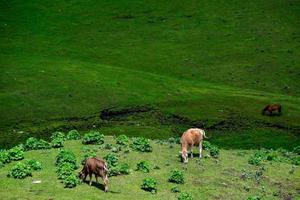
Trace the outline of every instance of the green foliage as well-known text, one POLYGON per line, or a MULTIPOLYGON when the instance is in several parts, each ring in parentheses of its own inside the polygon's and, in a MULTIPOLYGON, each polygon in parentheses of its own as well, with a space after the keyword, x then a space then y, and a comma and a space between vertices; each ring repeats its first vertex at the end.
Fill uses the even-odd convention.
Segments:
POLYGON ((56 163, 54 163, 58 166, 63 164, 64 163, 69 163, 73 165, 74 169, 77 169, 78 167, 76 163, 76 159, 75 155, 72 151, 65 149, 61 149, 59 153, 56 157, 56 163))
POLYGON ((174 186, 171 188, 171 192, 174 193, 179 193, 180 192, 180 188, 179 190, 178 186, 174 186))
POLYGON ((90 132, 85 134, 82 140, 82 143, 85 144, 103 144, 104 142, 104 135, 99 133, 100 132, 92 131, 90 132))
POLYGON ((259 164, 260 166, 261 162, 263 159, 265 155, 263 152, 259 151, 257 152, 253 155, 252 155, 248 161, 249 164, 258 166, 259 164))
POLYGON ((76 130, 70 130, 67 135, 67 140, 79 140, 80 138, 80 133, 76 130))
POLYGON ((131 146, 134 150, 144 152, 150 152, 152 151, 152 147, 151 147, 149 139, 147 139, 143 137, 138 137, 133 139, 133 142, 131 146))
POLYGON ((63 180, 63 182, 66 188, 73 188, 77 186, 80 182, 79 178, 74 174, 72 174, 68 176, 63 180))
POLYGON ((11 160, 9 153, 7 150, 0 150, 0 162, 4 164, 9 163, 11 160))
POLYGON ((42 168, 42 164, 38 161, 34 159, 30 159, 32 160, 26 160, 25 163, 27 165, 33 170, 41 170, 42 168))
POLYGON ((52 147, 54 148, 58 148, 63 147, 64 139, 61 137, 55 137, 51 142, 52 147))
POLYGON ((85 163, 86 159, 92 157, 96 157, 97 155, 97 149, 96 147, 90 148, 84 147, 83 150, 84 153, 83 158, 81 162, 82 165, 85 163))
POLYGON ((296 146, 293 150, 293 152, 299 155, 300 155, 300 146, 296 146))
POLYGON ((58 164, 57 172, 56 170, 59 179, 64 179, 73 174, 73 172, 75 169, 74 165, 71 163, 66 162, 64 163, 63 163, 59 165, 58 164))
POLYGON ((149 173, 150 169, 150 165, 148 161, 143 160, 139 162, 138 162, 136 166, 136 170, 138 171, 142 171, 146 173, 149 173))
POLYGON ((181 192, 178 197, 178 200, 193 200, 193 199, 192 195, 186 192, 181 192))
POLYGON ((169 143, 172 144, 180 144, 180 138, 179 137, 173 138, 175 137, 170 137, 168 140, 169 143))
POLYGON ((129 138, 125 135, 119 135, 116 139, 116 144, 126 146, 129 144, 129 138))
POLYGON ((16 146, 12 148, 8 151, 10 159, 13 160, 20 160, 24 159, 24 153, 23 148, 19 146, 16 146))
POLYGON ((47 149, 51 148, 51 145, 46 141, 42 139, 38 140, 37 138, 31 137, 26 140, 25 145, 26 150, 30 150, 43 149, 47 149))
POLYGON ((212 146, 212 144, 208 141, 204 140, 203 143, 203 149, 206 150, 210 150, 212 146))
POLYGON ((218 158, 219 156, 219 152, 220 152, 219 148, 215 145, 213 145, 209 142, 207 141, 203 141, 203 149, 208 150, 210 152, 210 156, 212 156, 214 158, 218 158))
POLYGON ((131 173, 131 171, 128 163, 121 163, 119 166, 119 171, 122 175, 123 174, 127 175, 131 173))
POLYGON ((31 167, 26 164, 22 162, 18 162, 9 172, 8 176, 11 177, 18 179, 23 179, 28 176, 32 176, 31 167))
POLYGON ((141 188, 146 191, 148 191, 152 193, 156 193, 157 191, 157 181, 153 178, 147 178, 143 179, 143 184, 142 182, 141 188))
POLYGON ((63 140, 63 141, 67 139, 64 133, 62 132, 57 131, 53 133, 52 132, 51 138, 50 136, 51 140, 57 139, 55 138, 59 138, 63 140))
POLYGON ((294 157, 292 160, 292 164, 296 165, 300 165, 300 156, 296 156, 298 157, 294 157))
POLYGON ((179 184, 183 184, 184 182, 184 177, 183 172, 177 169, 175 169, 171 171, 171 174, 168 180, 170 182, 176 183, 179 184))
POLYGON ((116 167, 118 163, 118 156, 112 153, 108 153, 110 154, 107 154, 104 158, 108 164, 108 165, 111 169, 111 167, 116 167))
POLYGON ((113 148, 113 145, 111 144, 105 144, 104 146, 104 150, 105 149, 109 150, 113 148))

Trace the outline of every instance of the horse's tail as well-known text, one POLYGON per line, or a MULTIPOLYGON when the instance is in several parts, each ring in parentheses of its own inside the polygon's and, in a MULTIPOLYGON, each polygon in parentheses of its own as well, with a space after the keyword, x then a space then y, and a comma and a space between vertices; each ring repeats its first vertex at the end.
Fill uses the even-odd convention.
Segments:
POLYGON ((205 135, 205 131, 203 130, 201 131, 204 138, 209 138, 205 135))

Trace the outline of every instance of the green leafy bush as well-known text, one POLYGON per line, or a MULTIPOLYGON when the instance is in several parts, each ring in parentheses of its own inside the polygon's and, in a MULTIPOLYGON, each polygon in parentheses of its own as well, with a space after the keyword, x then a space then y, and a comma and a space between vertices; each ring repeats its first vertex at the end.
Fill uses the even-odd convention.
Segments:
POLYGON ((150 170, 150 165, 147 161, 143 160, 143 161, 138 162, 136 166, 136 170, 138 171, 142 171, 146 173, 148 173, 150 170))
POLYGON ((171 192, 174 193, 179 193, 180 192, 180 188, 179 190, 178 186, 174 186, 171 188, 171 192))
POLYGON ((68 176, 63 180, 63 184, 64 183, 66 188, 72 188, 76 187, 76 184, 77 186, 80 182, 79 178, 74 174, 72 174, 68 176))
POLYGON ((7 150, 0 150, 0 162, 4 164, 9 163, 11 160, 9 153, 7 150))
POLYGON ((119 135, 116 139, 116 144, 126 146, 129 144, 129 138, 125 135, 119 135))
POLYGON ((52 147, 54 148, 58 148, 63 147, 64 139, 60 137, 56 137, 58 138, 54 138, 51 142, 52 147))
POLYGON ((99 133, 99 132, 92 131, 84 135, 83 140, 82 138, 82 143, 85 144, 103 144, 104 142, 104 135, 99 133))
POLYGON ((113 147, 113 145, 108 143, 109 144, 105 144, 104 147, 104 149, 111 150, 113 147))
POLYGON ((294 148, 293 151, 295 153, 299 155, 300 155, 300 146, 298 146, 294 148))
POLYGON ((207 141, 203 141, 203 149, 206 150, 210 150, 212 146, 212 144, 211 143, 207 141))
POLYGON ((150 140, 142 137, 138 137, 133 139, 133 142, 131 146, 134 150, 144 152, 152 152, 152 148, 150 144, 150 140))
POLYGON ((122 174, 126 174, 127 175, 131 173, 131 171, 129 165, 130 164, 125 163, 121 163, 119 166, 119 172, 122 174))
POLYGON ((8 176, 11 177, 18 179, 23 179, 28 176, 32 176, 31 168, 27 164, 20 162, 16 164, 9 172, 8 176))
POLYGON ((28 150, 44 149, 48 149, 51 148, 51 145, 46 141, 42 139, 38 140, 37 138, 31 137, 27 139, 25 143, 25 149, 28 150))
POLYGON ((178 197, 178 200, 193 200, 193 199, 192 195, 186 192, 181 192, 178 197))
POLYGON ((63 149, 61 149, 59 153, 56 157, 56 163, 54 163, 58 166, 64 163, 69 163, 73 165, 75 170, 76 169, 78 168, 78 167, 76 163, 76 158, 74 153, 69 150, 63 149))
POLYGON ((70 130, 67 135, 67 139, 70 140, 79 140, 80 138, 80 133, 76 130, 70 130))
POLYGON ((257 196, 250 196, 252 197, 248 197, 247 200, 261 200, 261 198, 257 196))
POLYGON ((296 156, 298 157, 294 157, 292 160, 292 164, 296 165, 300 165, 300 156, 296 156))
POLYGON ((42 164, 38 161, 34 159, 29 160, 25 161, 25 164, 29 166, 32 170, 41 170, 42 168, 42 164))
POLYGON ((59 179, 64 179, 69 176, 73 174, 74 169, 75 169, 73 164, 69 163, 61 163, 63 164, 59 165, 57 171, 56 170, 59 179))
POLYGON ((152 193, 156 193, 157 191, 157 181, 155 179, 151 178, 146 178, 144 179, 143 180, 143 184, 142 182, 141 188, 146 191, 148 191, 152 193))
POLYGON ((62 132, 57 131, 53 133, 52 132, 51 138, 50 136, 51 140, 57 139, 55 138, 59 138, 63 140, 63 141, 67 139, 64 133, 62 132))
POLYGON ((12 148, 8 151, 10 159, 13 160, 20 160, 24 159, 24 153, 23 148, 19 146, 16 146, 12 148))
POLYGON ((211 146, 209 152, 210 150, 210 155, 215 158, 218 158, 219 157, 219 153, 220 151, 218 147, 214 145, 211 146))
POLYGON ((108 175, 111 177, 112 176, 117 176, 121 174, 121 173, 118 167, 109 167, 109 171, 108 175))
POLYGON ((118 156, 114 154, 110 153, 108 154, 104 157, 104 158, 108 164, 108 165, 111 169, 111 167, 116 167, 118 163, 118 156))
POLYGON ((253 155, 252 155, 248 161, 249 164, 258 166, 259 165, 260 165, 262 160, 264 159, 265 155, 266 154, 260 151, 259 151, 257 152, 253 155))
POLYGON ((183 172, 177 169, 175 169, 171 171, 171 174, 168 180, 170 182, 176 183, 179 184, 183 184, 184 182, 184 177, 183 172))
POLYGON ((84 154, 83 158, 81 162, 82 165, 84 165, 87 158, 92 158, 97 156, 97 148, 95 147, 93 148, 84 148, 83 150, 84 154))

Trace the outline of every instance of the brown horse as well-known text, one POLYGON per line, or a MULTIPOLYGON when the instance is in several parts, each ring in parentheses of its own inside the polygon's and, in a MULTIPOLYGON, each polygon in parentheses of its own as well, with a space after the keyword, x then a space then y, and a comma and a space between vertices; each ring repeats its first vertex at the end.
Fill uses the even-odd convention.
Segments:
POLYGON ((262 111, 262 115, 263 115, 267 112, 265 111, 268 111, 269 115, 272 115, 274 111, 277 111, 277 114, 281 114, 281 105, 279 104, 270 104, 266 106, 262 111))

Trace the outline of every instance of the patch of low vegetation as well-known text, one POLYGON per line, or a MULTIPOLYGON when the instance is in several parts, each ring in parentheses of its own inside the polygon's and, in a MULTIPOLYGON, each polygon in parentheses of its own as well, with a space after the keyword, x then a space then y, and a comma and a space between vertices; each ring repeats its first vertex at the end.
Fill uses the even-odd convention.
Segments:
POLYGON ((143 137, 135 137, 137 138, 133 138, 133 142, 132 142, 131 146, 134 150, 142 152, 152 152, 152 147, 150 143, 150 140, 143 137))
POLYGON ((209 151, 210 152, 210 156, 214 158, 218 158, 219 157, 220 149, 215 145, 214 145, 207 141, 204 141, 203 143, 203 147, 204 149, 209 151))
POLYGON ((0 150, 0 163, 5 164, 11 162, 11 159, 8 151, 6 150, 0 150))
POLYGON ((180 193, 180 188, 179 190, 178 186, 174 186, 171 188, 171 192, 174 193, 180 193))
POLYGON ((148 178, 150 177, 143 179, 143 181, 141 187, 144 190, 152 193, 156 193, 157 191, 157 181, 153 178, 148 178))
POLYGON ((45 149, 49 149, 51 148, 51 144, 48 142, 42 139, 38 139, 33 137, 31 137, 27 139, 24 146, 25 146, 25 149, 28 150, 45 149))
POLYGON ((30 167, 30 166, 23 162, 19 162, 9 171, 8 176, 8 177, 12 177, 18 179, 23 179, 29 176, 32 176, 32 171, 30 167))
POLYGON ((126 135, 122 134, 123 135, 120 135, 116 137, 116 144, 124 146, 128 146, 129 144, 129 139, 126 135))
POLYGON ((183 172, 177 169, 173 169, 175 170, 172 170, 169 178, 168 181, 174 183, 179 184, 183 184, 184 182, 184 176, 183 172))
POLYGON ((83 149, 83 154, 84 152, 83 158, 81 162, 82 165, 84 165, 87 158, 93 158, 97 157, 97 147, 88 147, 84 146, 83 149))
POLYGON ((146 172, 144 173, 149 173, 150 171, 150 165, 148 161, 144 160, 140 161, 139 161, 136 166, 136 170, 139 171, 146 172))
POLYGON ((29 159, 31 160, 26 160, 25 163, 27 165, 33 170, 41 170, 42 169, 42 165, 41 162, 38 161, 34 159, 29 159))
POLYGON ((66 138, 67 136, 67 140, 79 140, 81 138, 80 134, 77 130, 73 129, 75 130, 71 130, 68 132, 66 138))
POLYGON ((181 192, 178 197, 178 200, 193 200, 193 198, 191 194, 187 192, 181 192))
POLYGON ((99 133, 100 132, 94 131, 90 131, 90 132, 85 134, 82 139, 82 143, 85 144, 98 144, 100 145, 104 143, 104 135, 99 133))
POLYGON ((62 181, 64 184, 66 188, 71 188, 76 187, 76 185, 80 182, 78 177, 75 175, 74 170, 78 168, 75 155, 72 151, 65 149, 61 149, 59 153, 56 157, 56 163, 57 169, 56 171, 59 179, 62 179, 62 181))
POLYGON ((59 137, 52 139, 51 144, 52 147, 55 148, 59 148, 63 147, 64 139, 59 137))
POLYGON ((12 148, 8 151, 10 159, 10 160, 14 160, 15 161, 24 159, 24 148, 20 146, 16 146, 12 148))
POLYGON ((53 133, 52 132, 51 138, 50 136, 51 140, 53 140, 59 138, 64 141, 65 140, 67 139, 66 135, 62 132, 57 131, 53 133))
POLYGON ((131 171, 130 167, 128 163, 120 163, 118 167, 120 174, 128 175, 132 172, 131 171))

